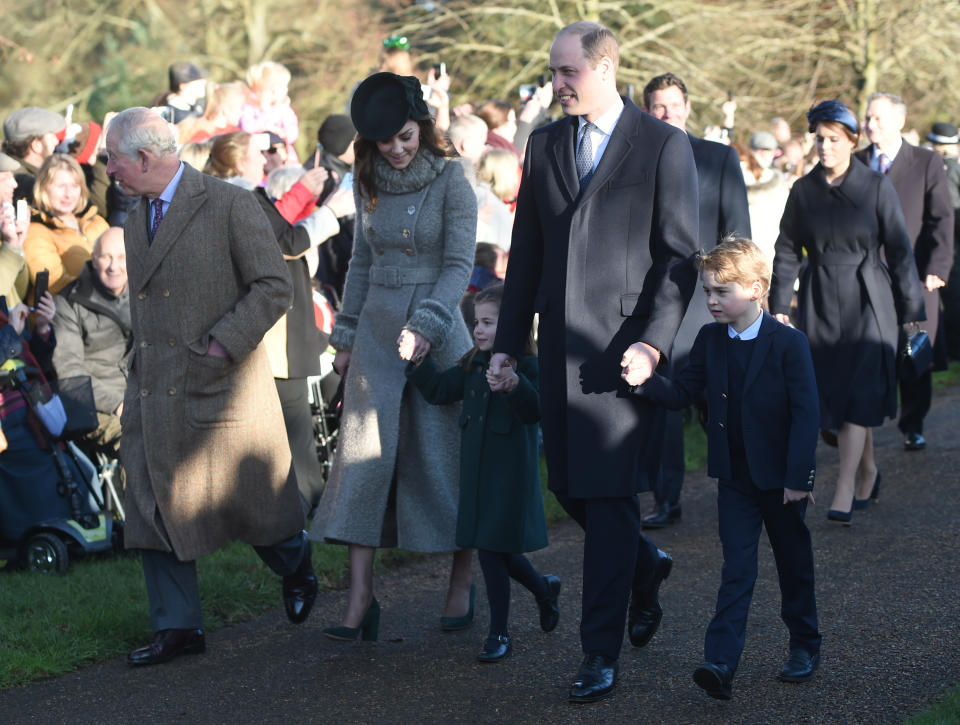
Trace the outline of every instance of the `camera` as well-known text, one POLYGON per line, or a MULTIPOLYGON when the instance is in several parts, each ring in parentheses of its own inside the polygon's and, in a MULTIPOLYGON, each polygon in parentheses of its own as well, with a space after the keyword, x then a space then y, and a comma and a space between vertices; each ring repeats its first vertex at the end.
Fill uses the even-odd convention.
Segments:
POLYGON ((550 81, 549 75, 545 74, 539 74, 536 84, 524 84, 519 87, 519 96, 522 102, 525 102, 532 98, 537 89, 545 87, 550 81))

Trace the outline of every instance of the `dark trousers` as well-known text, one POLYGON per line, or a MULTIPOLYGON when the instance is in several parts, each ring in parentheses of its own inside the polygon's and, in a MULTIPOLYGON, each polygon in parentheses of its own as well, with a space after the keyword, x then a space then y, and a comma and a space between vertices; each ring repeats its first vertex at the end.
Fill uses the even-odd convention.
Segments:
POLYGON ((654 491, 656 503, 658 507, 664 504, 676 506, 679 502, 685 472, 684 449, 684 433, 685 411, 667 410, 665 418, 661 475, 658 480, 654 491))
POLYGON ((297 483, 300 491, 312 509, 318 502, 322 492, 323 482, 317 451, 313 420, 308 394, 308 384, 305 378, 282 379, 274 378, 280 400, 297 483))
MULTIPOLYGON (((154 550, 140 550, 150 607, 151 625, 154 632, 169 629, 197 629, 203 626, 200 595, 195 560, 181 561, 173 553, 154 550)), ((310 543, 304 530, 291 537, 272 546, 254 546, 255 551, 269 568, 281 577, 294 574, 309 549, 310 543)))
POLYGON ((932 400, 932 375, 929 371, 913 381, 899 381, 901 410, 898 427, 902 433, 907 434, 913 433, 922 434, 924 420, 930 409, 932 400))
POLYGON ((747 617, 758 570, 757 557, 761 526, 765 527, 775 557, 781 593, 781 616, 790 633, 790 649, 801 648, 812 654, 819 653, 821 637, 818 630, 811 537, 804 521, 806 501, 783 505, 783 489, 764 491, 750 483, 721 481, 718 487, 719 533, 723 551, 723 567, 715 614, 706 631, 704 654, 706 661, 725 664, 735 673, 744 646, 747 617))
POLYGON ((631 591, 635 581, 638 587, 644 587, 652 578, 657 559, 657 547, 640 534, 641 512, 636 497, 596 499, 574 499, 562 494, 556 494, 561 507, 584 529, 583 583, 581 624, 580 628, 582 648, 585 654, 601 654, 611 659, 618 659, 622 645, 631 591))

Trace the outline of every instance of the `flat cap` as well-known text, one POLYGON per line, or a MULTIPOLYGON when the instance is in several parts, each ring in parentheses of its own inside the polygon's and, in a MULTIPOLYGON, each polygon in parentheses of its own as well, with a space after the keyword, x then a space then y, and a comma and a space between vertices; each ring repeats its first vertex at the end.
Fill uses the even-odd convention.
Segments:
POLYGON ((0 151, 0 172, 11 172, 20 168, 20 163, 15 159, 0 151))
POLYGON ((29 106, 17 110, 9 114, 4 121, 3 130, 5 139, 14 142, 24 141, 30 138, 44 135, 48 133, 58 133, 65 130, 66 124, 65 118, 59 114, 45 109, 33 106, 29 106))
POLYGON ((778 143, 775 137, 772 133, 765 131, 761 131, 751 135, 749 142, 749 148, 757 150, 776 150, 778 147, 778 143))

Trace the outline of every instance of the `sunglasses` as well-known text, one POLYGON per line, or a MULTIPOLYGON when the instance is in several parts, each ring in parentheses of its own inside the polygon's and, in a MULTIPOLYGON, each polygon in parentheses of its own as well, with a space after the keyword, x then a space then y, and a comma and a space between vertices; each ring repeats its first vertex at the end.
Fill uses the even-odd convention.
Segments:
POLYGON ((266 149, 264 153, 271 154, 277 154, 284 147, 280 146, 274 146, 267 149, 266 149))
POLYGON ((405 35, 395 34, 390 36, 383 41, 383 47, 390 49, 409 50, 410 44, 408 39, 405 35))

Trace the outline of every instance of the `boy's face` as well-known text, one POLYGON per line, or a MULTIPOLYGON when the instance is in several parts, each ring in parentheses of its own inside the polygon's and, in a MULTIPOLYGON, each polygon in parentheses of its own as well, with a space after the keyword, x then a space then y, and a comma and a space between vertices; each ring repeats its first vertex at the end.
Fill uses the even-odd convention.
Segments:
POLYGON ((760 280, 756 280, 746 287, 737 282, 719 282, 715 272, 705 270, 701 276, 703 286, 709 311, 717 322, 730 324, 737 332, 741 332, 755 322, 760 312, 760 299, 764 290, 760 280))

